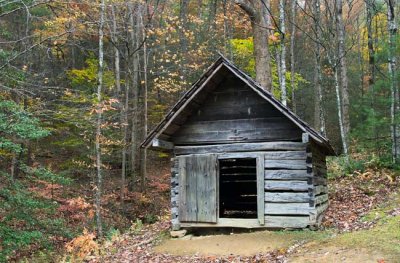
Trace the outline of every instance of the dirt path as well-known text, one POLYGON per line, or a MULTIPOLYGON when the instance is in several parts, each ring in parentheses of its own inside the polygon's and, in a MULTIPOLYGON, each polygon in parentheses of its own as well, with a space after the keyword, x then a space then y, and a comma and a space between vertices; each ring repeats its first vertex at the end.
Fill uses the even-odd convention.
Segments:
POLYGON ((187 236, 181 239, 167 239, 157 246, 153 248, 156 253, 168 254, 176 256, 182 256, 195 255, 208 257, 213 256, 217 257, 224 256, 251 256, 259 254, 266 254, 271 253, 281 255, 287 260, 281 262, 317 263, 322 262, 331 263, 342 262, 355 263, 400 262, 400 255, 397 249, 392 246, 398 244, 400 249, 400 240, 395 232, 398 230, 399 218, 393 217, 386 223, 370 230, 364 230, 353 233, 337 234, 325 231, 264 231, 249 233, 221 235, 193 236, 187 236), (388 234, 390 231, 392 235, 388 234))
POLYGON ((192 254, 221 256, 234 255, 250 256, 260 253, 266 253, 275 250, 291 246, 295 241, 293 238, 288 238, 287 235, 280 234, 280 235, 270 231, 263 231, 259 232, 247 233, 240 234, 220 235, 192 237, 186 237, 182 239, 170 239, 165 241, 161 244, 154 248, 157 253, 167 253, 175 255, 190 255, 192 254))
POLYGON ((367 263, 388 262, 392 262, 385 260, 386 256, 381 253, 362 248, 351 248, 331 246, 326 247, 316 246, 315 248, 314 244, 310 244, 312 245, 307 245, 303 248, 299 249, 294 255, 290 255, 288 262, 305 263, 321 263, 319 262, 332 263, 340 262, 347 263, 367 263))

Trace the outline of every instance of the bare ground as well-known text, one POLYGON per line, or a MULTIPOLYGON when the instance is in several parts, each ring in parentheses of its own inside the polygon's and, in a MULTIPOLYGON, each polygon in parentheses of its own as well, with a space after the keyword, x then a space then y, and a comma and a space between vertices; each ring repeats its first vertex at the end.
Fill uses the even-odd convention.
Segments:
POLYGON ((259 232, 222 235, 198 236, 189 236, 182 239, 169 239, 153 249, 159 253, 167 253, 175 255, 188 255, 192 254, 221 256, 236 255, 249 256, 261 253, 267 253, 279 249, 291 246, 294 242, 294 240, 286 235, 280 235, 270 231, 263 231, 259 232))

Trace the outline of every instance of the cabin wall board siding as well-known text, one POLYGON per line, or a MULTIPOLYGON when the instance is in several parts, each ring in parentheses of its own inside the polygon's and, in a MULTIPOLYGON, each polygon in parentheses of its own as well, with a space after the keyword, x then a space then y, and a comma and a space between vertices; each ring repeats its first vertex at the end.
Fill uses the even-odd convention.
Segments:
POLYGON ((327 208, 329 204, 328 190, 327 183, 327 176, 326 155, 322 148, 318 145, 312 142, 310 144, 309 153, 312 160, 311 165, 312 163, 311 170, 308 172, 312 175, 314 187, 313 196, 314 202, 313 204, 315 209, 311 212, 310 219, 313 223, 312 226, 319 227, 323 215, 327 208))
POLYGON ((244 141, 248 142, 255 141, 301 141, 301 130, 292 122, 274 107, 254 91, 246 87, 244 82, 233 76, 228 76, 216 89, 208 93, 207 97, 203 98, 204 102, 198 102, 199 107, 192 106, 190 116, 185 115, 180 127, 171 127, 166 131, 176 145, 193 145, 200 144, 244 141))
POLYGON ((310 164, 309 155, 305 148, 301 151, 276 151, 266 152, 264 156, 265 158, 265 225, 272 228, 303 228, 308 226, 313 222, 310 222, 310 215, 314 208, 310 204, 313 200, 313 194, 314 190, 312 182, 312 176, 308 172, 310 164))
MULTIPOLYGON (((275 228, 303 228, 308 226, 312 227, 318 225, 322 215, 328 205, 328 189, 326 185, 326 166, 325 155, 312 147, 310 143, 309 147, 299 148, 301 147, 293 148, 291 144, 287 151, 283 150, 250 152, 225 152, 209 154, 199 154, 205 158, 208 156, 214 156, 214 169, 216 179, 218 170, 216 158, 243 158, 248 157, 257 158, 264 161, 257 165, 259 171, 261 169, 264 174, 263 182, 258 179, 258 184, 264 183, 264 191, 257 194, 259 195, 262 193, 264 221, 259 220, 260 227, 275 228)), ((228 145, 219 145, 215 146, 199 146, 180 148, 183 152, 191 150, 196 153, 211 150, 209 149, 217 150, 236 149, 236 146, 228 145)), ((179 198, 183 194, 178 191, 172 191, 171 199, 173 208, 179 202, 179 198)), ((195 226, 197 222, 199 225, 210 226, 199 221, 195 221, 189 225, 195 226)), ((182 171, 175 166, 177 166, 176 160, 172 171, 182 171)), ((175 221, 177 225, 182 224, 177 215, 175 221)), ((182 181, 175 178, 172 185, 182 181)), ((189 155, 181 155, 177 159, 188 157, 189 155)), ((181 173, 173 173, 174 177, 180 176, 181 173)), ((243 144, 245 150, 250 144, 243 144)), ((217 191, 215 197, 210 198, 218 200, 217 191)), ((216 218, 216 226, 218 226, 218 218, 216 218)), ((206 199, 208 194, 203 197, 206 199)))

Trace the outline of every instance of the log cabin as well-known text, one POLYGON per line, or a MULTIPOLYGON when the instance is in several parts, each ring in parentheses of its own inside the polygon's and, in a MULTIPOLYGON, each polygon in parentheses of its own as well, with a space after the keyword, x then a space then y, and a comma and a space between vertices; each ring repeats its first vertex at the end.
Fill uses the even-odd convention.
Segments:
POLYGON ((324 212, 328 206, 328 198, 326 156, 335 154, 328 140, 303 121, 265 89, 221 55, 182 97, 148 136, 141 145, 146 148, 172 152, 171 185, 171 214, 172 229, 206 227, 273 228, 293 229, 318 227, 324 212))

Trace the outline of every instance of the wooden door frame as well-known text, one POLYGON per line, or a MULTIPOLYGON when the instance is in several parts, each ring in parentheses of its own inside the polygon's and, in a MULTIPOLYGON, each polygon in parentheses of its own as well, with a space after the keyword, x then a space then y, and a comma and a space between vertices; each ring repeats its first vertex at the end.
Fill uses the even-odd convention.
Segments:
POLYGON ((264 153, 254 152, 238 152, 236 153, 229 153, 217 154, 216 175, 217 176, 216 180, 217 180, 216 184, 217 188, 216 190, 217 196, 216 200, 217 204, 217 224, 225 222, 226 223, 233 223, 229 221, 237 221, 238 223, 243 222, 249 222, 253 225, 256 225, 255 221, 257 221, 260 226, 264 226, 265 222, 265 201, 264 176, 265 172, 264 158, 264 153), (257 220, 252 219, 230 218, 220 218, 220 187, 219 180, 220 175, 219 160, 226 159, 231 159, 234 158, 252 158, 256 159, 256 165, 257 203, 257 220))

